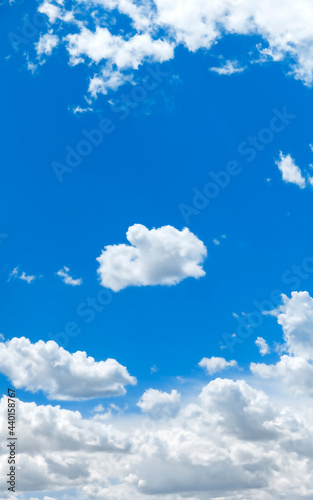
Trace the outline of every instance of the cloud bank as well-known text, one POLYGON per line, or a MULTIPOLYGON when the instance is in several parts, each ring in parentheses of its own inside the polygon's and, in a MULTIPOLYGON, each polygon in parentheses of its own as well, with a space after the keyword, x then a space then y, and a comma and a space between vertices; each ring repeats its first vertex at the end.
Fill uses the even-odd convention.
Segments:
MULTIPOLYGON (((275 364, 252 363, 250 372, 239 379, 215 378, 201 388, 196 384, 192 391, 182 394, 175 389, 168 391, 147 389, 137 403, 143 415, 131 408, 118 416, 100 406, 87 418, 77 411, 19 401, 18 416, 19 444, 19 492, 36 491, 36 497, 51 496, 51 492, 58 491, 58 498, 82 500, 86 498, 117 500, 131 499, 138 500, 206 500, 213 497, 222 500, 245 500, 310 499, 313 494, 313 439, 312 372, 313 300, 307 292, 293 292, 291 297, 283 296, 283 303, 271 314, 283 328, 283 353, 275 364)), ((49 363, 42 350, 50 349, 57 365, 64 355, 53 342, 36 344, 36 357, 32 345, 24 339, 13 339, 10 353, 1 351, 1 365, 9 357, 21 366, 20 373, 15 367, 16 377, 24 378, 23 354, 27 354, 30 361, 29 373, 33 373, 33 359, 40 368, 42 357, 46 368, 49 363)), ((0 442, 0 469, 4 477, 7 469, 7 456, 6 441, 0 442)), ((0 418, 7 419, 7 400, 4 395, 0 403, 0 418)), ((79 355, 78 372, 82 373, 81 364, 95 366, 95 361, 79 355)), ((204 358, 209 367, 215 358, 204 358)), ((62 366, 56 366, 52 369, 62 371, 62 366)), ((73 367, 66 372, 72 377, 73 367)), ((48 383, 41 374, 44 384, 48 383)))

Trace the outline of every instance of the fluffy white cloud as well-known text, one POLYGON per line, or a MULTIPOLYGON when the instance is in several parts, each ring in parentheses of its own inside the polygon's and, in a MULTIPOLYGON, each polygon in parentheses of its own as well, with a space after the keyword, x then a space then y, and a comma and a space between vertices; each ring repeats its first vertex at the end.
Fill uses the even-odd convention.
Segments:
POLYGON ((289 353, 294 355, 313 360, 313 299, 306 290, 301 292, 292 292, 290 299, 286 295, 282 295, 283 304, 270 314, 277 317, 278 324, 282 325, 286 347, 289 353))
POLYGON ((210 358, 205 358, 205 357, 199 362, 199 366, 203 368, 211 375, 222 371, 229 368, 238 366, 236 361, 234 360, 229 361, 231 362, 226 361, 224 358, 220 357, 214 357, 214 356, 210 358))
POLYGON ((283 180, 287 183, 292 183, 298 185, 302 190, 306 185, 306 181, 302 174, 300 168, 296 165, 294 160, 289 154, 285 156, 280 151, 280 159, 275 162, 279 169, 282 173, 283 180))
POLYGON ((168 393, 152 389, 148 389, 142 396, 138 402, 137 405, 143 412, 155 418, 160 418, 171 417, 176 415, 179 409, 181 396, 176 390, 172 390, 171 393, 168 393))
POLYGON ((135 224, 128 229, 126 236, 130 245, 123 244, 106 246, 100 257, 96 258, 100 265, 98 272, 101 278, 102 286, 118 291, 129 286, 162 285, 174 285, 189 277, 199 278, 205 275, 202 263, 207 254, 206 248, 201 240, 200 240, 186 228, 180 231, 171 226, 164 226, 160 228, 150 230, 140 224, 135 224))
POLYGON ((65 266, 60 270, 56 273, 56 274, 61 277, 63 282, 66 284, 73 286, 78 286, 82 284, 83 282, 82 278, 74 279, 70 276, 69 271, 71 270, 67 267, 65 266))
MULTIPOLYGON (((292 409, 284 406, 280 408, 262 391, 254 388, 242 380, 215 379, 202 389, 199 396, 194 394, 191 401, 180 406, 177 414, 170 419, 158 419, 137 415, 124 416, 114 420, 109 416, 101 420, 101 416, 86 419, 77 411, 72 411, 50 406, 38 406, 34 403, 19 402, 19 489, 21 493, 28 491, 47 492, 58 491, 58 497, 71 489, 75 499, 94 498, 113 500, 122 500, 126 498, 148 500, 152 496, 157 500, 204 500, 211 498, 238 500, 266 500, 311 498, 313 488, 313 480, 311 472, 313 463, 313 439, 312 410, 298 404, 292 409)), ((0 445, 0 471, 7 473, 7 449, 4 440, 0 445)), ((7 400, 4 396, 0 403, 0 416, 5 420, 7 413, 7 400)))
POLYGON ((114 64, 117 68, 122 69, 130 68, 137 69, 139 65, 148 58, 158 62, 162 62, 173 57, 173 46, 169 42, 161 40, 153 40, 149 34, 137 34, 126 41, 121 35, 112 35, 107 28, 102 28, 98 26, 94 32, 84 28, 78 34, 68 35, 68 49, 71 59, 72 64, 76 64, 82 61, 82 57, 86 57, 98 63, 102 60, 109 61, 110 64, 114 64))
MULTIPOLYGON (((104 408, 98 405, 87 419, 78 412, 50 406, 38 406, 34 403, 18 402, 19 459, 19 492, 34 491, 53 497, 52 492, 58 490, 58 497, 69 490, 73 491, 73 499, 95 498, 111 500, 122 500, 126 498, 149 500, 152 496, 156 500, 206 500, 211 497, 226 500, 266 500, 311 498, 313 491, 313 411, 311 402, 313 369, 312 360, 313 300, 307 292, 294 292, 290 298, 283 296, 283 304, 270 314, 282 325, 287 355, 282 355, 277 365, 252 364, 249 381, 215 378, 201 389, 188 390, 183 399, 175 388, 170 392, 152 389, 146 390, 137 404, 146 415, 140 415, 125 407, 123 412, 113 405, 119 413, 103 412, 104 408), (265 380, 264 391, 260 389, 263 379, 270 379, 270 387, 265 380)), ((24 339, 12 339, 14 356, 0 349, 0 366, 4 366, 7 358, 11 358, 17 376, 21 380, 33 373, 35 362, 41 373, 41 380, 46 383, 40 367, 44 365, 45 373, 55 364, 48 377, 65 386, 75 367, 67 370, 65 377, 61 378, 63 354, 53 342, 34 344, 40 349, 49 347, 49 355, 36 355, 28 350, 31 344, 24 339)), ((84 384, 77 373, 81 373, 81 364, 86 365, 85 378, 94 373, 95 362, 84 355, 76 367, 75 386, 84 384)), ((3 441, 0 445, 0 470, 4 473, 7 468, 7 445, 3 441)), ((201 364, 210 368, 236 362, 203 358, 201 364)), ((7 400, 4 396, 0 403, 0 418, 7 419, 7 400)))
POLYGON ((36 49, 38 56, 44 55, 51 55, 53 49, 57 47, 59 40, 57 36, 50 32, 46 34, 41 36, 37 44, 36 45, 36 49))
POLYGON ((273 379, 275 378, 283 380, 287 387, 291 388, 296 394, 302 394, 313 396, 312 378, 313 376, 313 300, 306 291, 304 292, 292 292, 291 299, 284 295, 282 296, 283 302, 278 308, 270 313, 277 318, 278 323, 282 326, 284 335, 284 341, 283 350, 287 351, 289 355, 283 355, 277 363, 271 365, 251 363, 250 367, 253 374, 265 379, 273 379))
POLYGON ((70 400, 81 400, 102 397, 117 396, 125 394, 125 385, 136 385, 136 379, 129 374, 126 368, 113 359, 97 362, 91 357, 87 357, 85 352, 78 351, 72 354, 52 341, 45 342, 41 340, 34 344, 24 337, 20 337, 0 344, 0 371, 11 380, 16 388, 22 388, 34 392, 41 390, 47 394, 49 399, 70 400))
POLYGON ((270 351, 270 349, 267 343, 264 338, 258 336, 255 342, 255 343, 259 348, 260 354, 263 356, 269 353, 270 351))
POLYGON ((283 379, 286 385, 292 389, 297 394, 303 394, 313 396, 313 388, 312 384, 313 376, 313 363, 300 356, 293 356, 283 355, 278 363, 274 365, 267 365, 263 363, 258 364, 252 363, 250 367, 252 372, 259 377, 266 379, 283 379))
MULTIPOLYGON (((168 61, 174 57, 174 49, 181 44, 193 52, 202 49, 209 49, 223 37, 229 35, 258 36, 264 40, 255 47, 251 37, 252 45, 248 54, 234 54, 234 59, 227 61, 224 66, 211 69, 220 74, 240 73, 243 69, 235 60, 250 57, 252 62, 262 63, 268 60, 280 62, 285 60, 289 68, 288 73, 301 80, 307 85, 311 85, 313 80, 313 36, 311 28, 313 21, 312 0, 300 0, 296 3, 291 0, 264 1, 250 0, 216 0, 211 2, 182 0, 152 0, 139 3, 132 0, 76 0, 69 5, 65 2, 56 2, 44 0, 37 9, 48 17, 48 34, 52 35, 51 26, 56 27, 60 39, 65 46, 70 58, 70 64, 87 63, 94 63, 100 67, 100 72, 96 70, 97 78, 89 88, 94 96, 99 92, 107 93, 109 87, 114 89, 125 82, 125 70, 130 69, 132 74, 135 69, 146 61, 168 61), (115 20, 119 21, 119 15, 129 19, 129 29, 125 28, 117 33, 114 24, 115 20), (102 70, 106 76, 101 76, 102 70)), ((50 38, 36 46, 47 54, 51 53, 57 42, 50 38)))

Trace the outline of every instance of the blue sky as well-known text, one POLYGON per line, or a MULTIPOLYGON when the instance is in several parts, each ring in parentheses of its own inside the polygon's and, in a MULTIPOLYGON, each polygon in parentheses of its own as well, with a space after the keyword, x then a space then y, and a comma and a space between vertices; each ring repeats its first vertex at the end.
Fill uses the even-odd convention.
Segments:
MULTIPOLYGON (((20 400, 38 405, 60 404, 62 409, 79 410, 87 419, 96 404, 128 406, 131 419, 140 411, 136 403, 146 390, 179 391, 188 399, 191 392, 213 379, 198 364, 202 358, 220 357, 237 362, 240 369, 227 372, 231 380, 249 379, 249 364, 265 362, 255 341, 261 336, 270 347, 265 363, 275 367, 282 354, 274 345, 283 343, 281 322, 260 313, 260 326, 250 328, 250 335, 230 351, 225 344, 225 333, 236 334, 240 318, 258 309, 254 303, 269 300, 274 289, 290 297, 292 292, 313 292, 313 273, 306 270, 313 261, 311 225, 312 187, 310 183, 313 102, 309 62, 303 60, 301 40, 294 38, 294 53, 274 38, 274 32, 267 35, 260 24, 250 31, 222 28, 216 44, 190 41, 188 33, 182 43, 180 27, 169 30, 160 22, 152 37, 174 46, 173 57, 164 49, 158 61, 159 49, 143 58, 142 47, 133 49, 129 59, 140 58, 138 69, 130 62, 126 69, 98 54, 95 44, 85 52, 73 40, 72 57, 81 57, 80 64, 69 63, 69 49, 64 37, 84 32, 82 26, 47 17, 47 4, 68 12, 76 3, 30 2, 1 3, 1 134, 2 141, 1 226, 1 296, 2 312, 0 329, 8 346, 12 338, 26 337, 32 343, 54 340, 69 352, 84 351, 98 363, 112 357, 138 380, 123 396, 86 400, 48 400, 44 389, 33 393, 27 384, 17 387, 20 400), (186 227, 207 248, 207 256, 197 262, 206 274, 196 279, 191 275, 170 286, 152 283, 144 286, 128 286, 116 292, 100 283, 98 258, 106 246, 127 244, 126 231, 137 223, 149 229, 171 226, 180 232, 186 227), (71 171, 65 171, 58 179, 53 164, 66 164, 67 147, 76 152, 91 130, 98 129, 105 118, 112 129, 71 171), (236 162, 238 171, 210 202, 198 198, 194 206, 195 191, 203 194, 213 175, 225 170, 229 162, 236 162), (98 306, 90 322, 76 311, 107 290, 108 305, 98 306), (102 91, 92 96, 90 81, 105 68, 120 79, 120 85, 110 85, 102 74, 102 91), (32 37, 17 40, 18 48, 12 47, 12 33, 23 36, 28 17, 32 21, 39 7, 43 13, 32 37), (66 266, 71 277, 83 281, 78 287, 67 284, 56 273, 66 266), (250 156, 242 152, 252 137, 259 139, 250 156), (72 321, 77 336, 61 336, 72 321), (46 41, 59 37, 51 55, 46 41), (272 55, 262 56, 259 44, 272 49, 272 55), (190 217, 183 216, 182 204, 194 210, 190 217), (232 71, 211 70, 227 66, 227 61, 232 61, 232 71), (36 45, 46 34, 44 53, 36 45), (145 81, 156 84, 142 94, 145 81), (23 272, 34 280, 19 279, 23 272), (281 61, 274 61, 279 50, 281 61)), ((139 31, 135 20, 127 17, 117 1, 115 10, 106 9, 107 19, 94 3, 78 5, 78 17, 92 33, 103 22, 113 36, 130 37, 139 31)), ((55 489, 32 484, 32 496, 40 499, 55 489)), ((5 395, 12 372, 1 370, 1 392, 5 395)), ((171 493, 165 487, 162 498, 179 499, 180 491, 171 493)), ((261 485, 259 499, 270 499, 267 487, 261 485)), ((190 499, 203 498, 188 489, 190 499)), ((24 488, 20 498, 31 498, 24 488)), ((233 489, 234 498, 241 498, 239 490, 233 489)), ((306 484, 306 496, 313 490, 306 484)), ((110 270, 117 264, 108 260, 110 270)), ((68 498, 60 492, 55 498, 68 498)), ((291 36, 298 37, 289 26, 291 36)))

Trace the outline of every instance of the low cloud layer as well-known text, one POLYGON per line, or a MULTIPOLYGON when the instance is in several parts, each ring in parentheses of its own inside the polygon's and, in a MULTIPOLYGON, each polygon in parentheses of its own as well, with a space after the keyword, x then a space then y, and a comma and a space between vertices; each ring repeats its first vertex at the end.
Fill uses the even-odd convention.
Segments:
POLYGON ((106 246, 100 257, 96 258, 100 265, 98 270, 102 286, 117 291, 130 286, 165 285, 174 285, 189 277, 199 278, 205 275, 202 264, 207 254, 206 248, 201 240, 200 240, 186 228, 180 231, 171 226, 164 226, 160 228, 150 230, 140 224, 135 224, 128 229, 126 236, 130 245, 123 244, 106 246))
POLYGON ((130 376, 126 368, 113 359, 97 362, 91 357, 80 351, 72 354, 52 341, 45 342, 41 340, 34 344, 24 337, 13 339, 4 343, 0 343, 0 372, 9 378, 17 389, 22 388, 32 392, 43 391, 49 399, 68 400, 81 400, 102 397, 119 396, 125 394, 125 385, 134 385, 136 381, 135 377, 130 376))
MULTIPOLYGON (((182 395, 175 389, 167 392, 150 388, 142 395, 137 404, 144 414, 138 414, 133 407, 116 416, 102 405, 87 418, 77 411, 66 410, 56 406, 40 406, 19 401, 18 414, 19 449, 19 492, 36 491, 36 498, 51 497, 51 491, 58 491, 57 497, 80 500, 87 498, 114 500, 132 499, 137 500, 206 500, 210 498, 225 500, 245 500, 310 499, 313 494, 313 447, 312 370, 313 300, 307 292, 294 292, 290 298, 283 296, 283 304, 271 314, 283 328, 283 355, 278 355, 277 364, 251 363, 251 372, 237 380, 216 378, 200 389, 197 383, 192 391, 182 395)), ((26 339, 13 339, 10 353, 1 351, 1 364, 14 353, 15 372, 22 380, 25 375, 23 360, 25 354, 30 360, 30 374, 35 360, 40 369, 41 357, 45 358, 45 366, 50 364, 40 351, 45 348, 56 354, 54 369, 62 373, 61 356, 54 343, 38 343, 36 356, 26 339)), ((7 466, 7 453, 6 442, 0 443, 0 469, 4 476, 7 466)), ((4 395, 0 403, 0 417, 5 420, 7 413, 7 399, 4 395)), ((204 358, 210 369, 214 358, 204 358)), ((95 364, 89 359, 88 373, 95 364)), ((83 364, 87 364, 86 357, 82 355, 83 364)), ((3 498, 10 498, 4 493, 3 498)))

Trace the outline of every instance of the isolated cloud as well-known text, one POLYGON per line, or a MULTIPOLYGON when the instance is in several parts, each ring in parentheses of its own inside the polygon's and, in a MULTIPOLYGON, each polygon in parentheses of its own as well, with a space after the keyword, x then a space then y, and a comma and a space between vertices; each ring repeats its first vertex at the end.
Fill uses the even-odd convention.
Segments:
POLYGON ((239 62, 237 61, 236 61, 226 60, 223 65, 216 67, 212 67, 211 66, 210 71, 214 72, 220 75, 224 75, 228 76, 233 74, 236 73, 242 73, 246 68, 246 66, 241 66, 239 62))
POLYGON ((226 361, 224 358, 220 357, 214 357, 214 356, 210 358, 204 358, 199 362, 199 366, 203 368, 211 375, 222 371, 229 368, 238 366, 236 361, 234 360, 229 361, 231 362, 226 361))
POLYGON ((100 257, 96 258, 100 265, 98 270, 102 286, 118 291, 129 286, 164 285, 175 285, 186 278, 191 277, 198 278, 206 275, 201 265, 207 254, 206 248, 201 240, 200 240, 186 228, 180 231, 171 226, 164 226, 160 228, 150 230, 140 224, 135 224, 128 229, 126 236, 130 245, 123 244, 106 246, 100 257))
POLYGON ((251 45, 245 54, 237 53, 221 67, 211 68, 218 73, 229 75, 243 70, 236 60, 248 59, 252 62, 261 64, 269 60, 279 62, 285 61, 289 73, 307 85, 311 85, 313 80, 313 36, 311 27, 313 23, 313 12, 311 0, 300 0, 296 3, 289 0, 265 1, 247 0, 220 0, 213 2, 179 0, 171 2, 160 0, 139 3, 131 0, 89 1, 74 1, 69 5, 65 2, 56 2, 45 0, 39 5, 38 10, 47 16, 47 34, 41 33, 39 41, 35 42, 38 57, 49 55, 57 45, 63 45, 69 56, 69 65, 83 64, 94 65, 89 92, 95 97, 98 92, 107 93, 108 89, 116 89, 126 81, 132 78, 136 69, 145 62, 161 62, 173 59, 177 46, 182 45, 192 52, 204 49, 208 50, 225 36, 236 35, 251 37, 251 45), (129 21, 123 24, 123 30, 117 31, 115 24, 121 19, 129 21), (260 37, 260 43, 255 45, 255 36, 260 37))
POLYGON ((261 355, 263 356, 269 353, 270 351, 270 349, 267 343, 264 338, 258 336, 255 342, 255 343, 258 347, 261 355))
POLYGON ((43 276, 27 275, 24 271, 21 273, 19 272, 19 268, 17 265, 9 275, 8 280, 8 282, 13 278, 19 279, 23 281, 25 281, 29 284, 36 279, 41 277, 43 276))
POLYGON ((302 190, 306 185, 306 180, 303 176, 299 167, 295 163, 292 157, 288 153, 285 157, 281 151, 279 157, 281 158, 275 162, 279 169, 282 173, 283 180, 287 183, 292 183, 298 185, 302 190))
POLYGON ((179 409, 181 396, 176 390, 172 390, 171 393, 168 393, 153 389, 148 389, 142 396, 138 402, 137 405, 143 412, 155 418, 171 417, 176 415, 179 409))
POLYGON ((42 391, 47 394, 49 399, 70 400, 81 400, 102 397, 119 396, 125 394, 125 385, 136 385, 136 379, 129 374, 126 368, 113 359, 97 362, 91 357, 87 357, 85 352, 78 351, 72 354, 60 347, 53 341, 45 342, 41 340, 34 344, 24 337, 20 337, 0 344, 0 372, 9 378, 17 389, 24 388, 32 392, 42 391))
POLYGON ((61 270, 59 270, 56 274, 61 277, 63 282, 66 284, 73 286, 78 286, 82 284, 83 282, 82 278, 77 279, 73 279, 70 275, 69 273, 70 269, 68 267, 64 266, 61 270))

